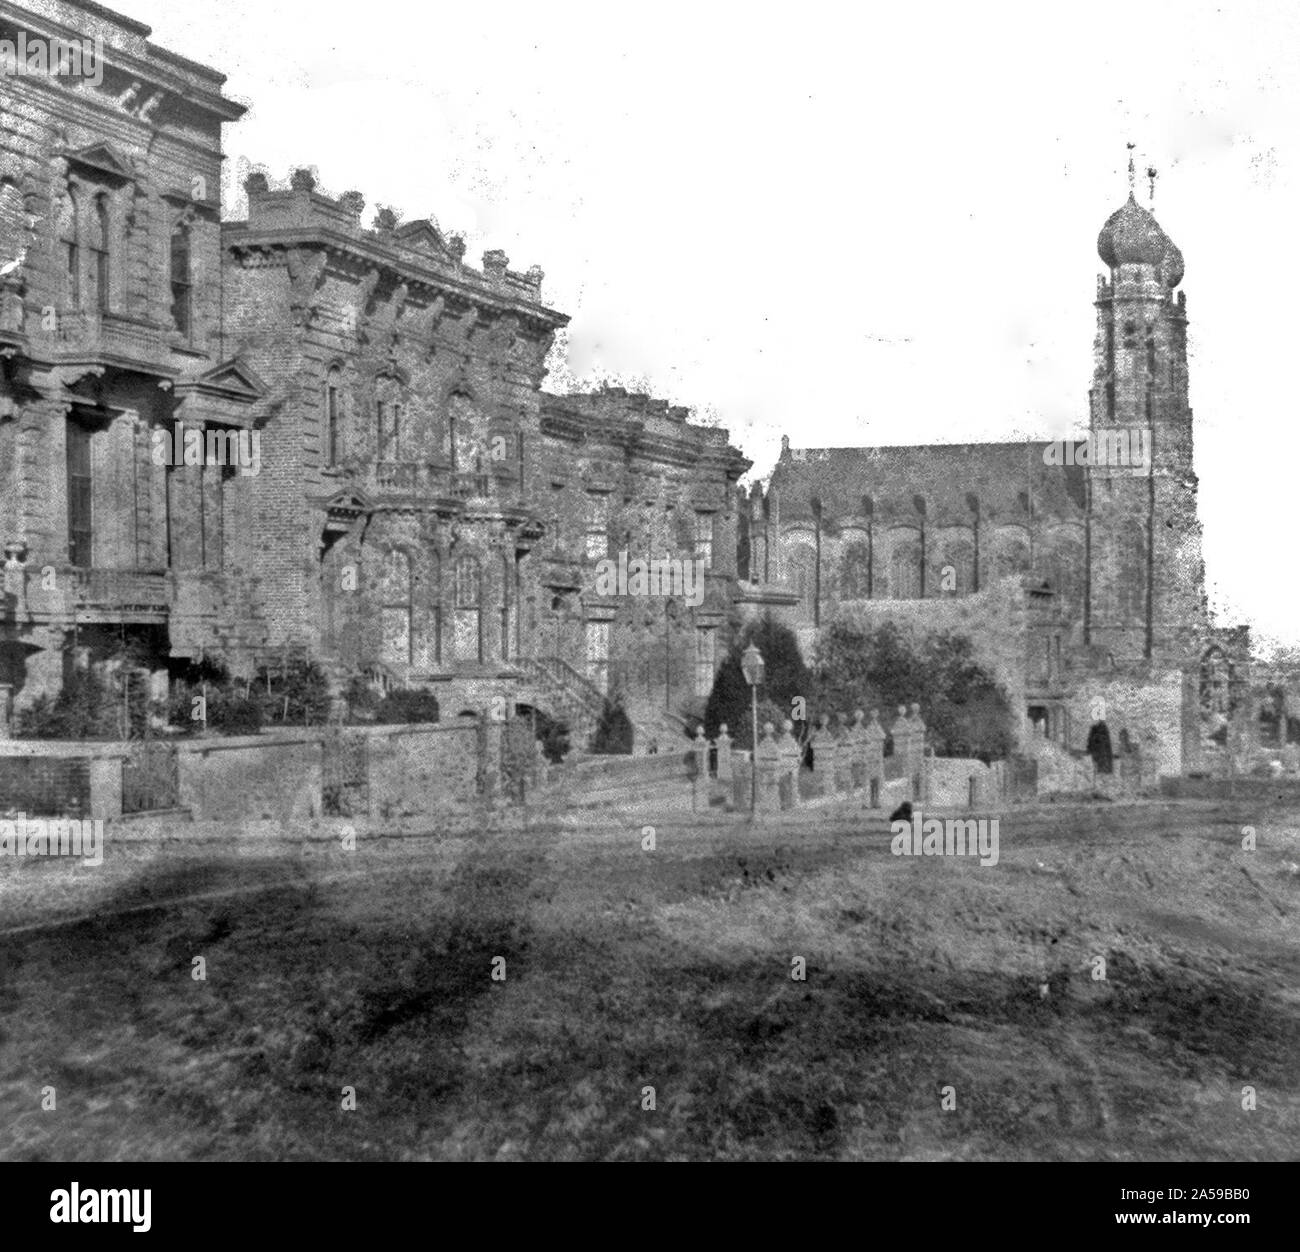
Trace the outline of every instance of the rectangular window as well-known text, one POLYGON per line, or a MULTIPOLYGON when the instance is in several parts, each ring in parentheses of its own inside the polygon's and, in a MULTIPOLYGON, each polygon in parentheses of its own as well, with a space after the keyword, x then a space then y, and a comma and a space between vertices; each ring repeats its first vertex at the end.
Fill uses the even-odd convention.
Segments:
POLYGON ((338 382, 332 373, 326 387, 325 404, 325 422, 326 426, 325 441, 326 465, 333 468, 337 463, 339 446, 339 421, 340 403, 338 382))
POLYGON ((608 692, 608 679, 610 636, 610 622, 587 622, 585 626, 585 656, 587 677, 603 694, 608 692))
POLYGON ((454 638, 455 654, 460 660, 482 661, 481 601, 482 595, 481 568, 478 562, 472 558, 462 558, 455 564, 455 599, 454 638))
POLYGON ((708 697, 712 690, 716 661, 715 646, 716 634, 713 628, 701 628, 696 630, 696 672, 695 695, 702 697, 708 697))
POLYGON ((711 569, 713 557, 714 527, 714 515, 710 513, 697 512, 695 520, 694 549, 694 554, 697 560, 703 560, 706 569, 711 569))
POLYGON ((188 338, 192 327, 192 290, 190 236, 188 227, 182 224, 172 233, 170 248, 170 272, 172 303, 172 316, 177 331, 188 338))
POLYGON ((91 430, 72 420, 67 423, 68 524, 69 534, 69 561, 75 567, 89 567, 93 564, 91 430))
POLYGON ((608 498, 602 494, 593 494, 588 497, 586 520, 586 533, 585 553, 588 560, 599 560, 607 557, 609 548, 608 527, 608 498))
POLYGON ((80 261, 78 244, 74 241, 65 241, 64 246, 69 303, 73 307, 79 307, 81 298, 80 281, 80 261))

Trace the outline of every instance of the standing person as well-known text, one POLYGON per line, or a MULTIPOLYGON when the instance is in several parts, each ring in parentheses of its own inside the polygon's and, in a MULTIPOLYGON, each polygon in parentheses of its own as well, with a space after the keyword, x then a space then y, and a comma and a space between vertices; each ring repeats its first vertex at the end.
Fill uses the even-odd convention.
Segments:
POLYGON ((1097 774, 1111 774, 1113 770, 1113 754, 1109 730, 1104 720, 1093 724, 1088 735, 1086 749, 1093 761, 1097 774))

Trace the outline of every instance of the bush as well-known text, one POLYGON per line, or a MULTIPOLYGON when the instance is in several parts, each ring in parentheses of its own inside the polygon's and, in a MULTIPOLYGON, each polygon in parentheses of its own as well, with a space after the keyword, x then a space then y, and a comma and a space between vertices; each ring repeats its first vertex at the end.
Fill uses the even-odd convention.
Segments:
POLYGON ((294 659, 282 664, 261 667, 252 685, 252 694, 262 705, 264 724, 307 726, 322 725, 328 722, 332 702, 328 680, 324 672, 315 662, 294 659))
POLYGON ((596 755, 629 755, 633 752, 634 728, 620 700, 606 698, 597 726, 591 737, 589 751, 596 755))
POLYGON ((867 631, 843 622, 835 622, 822 632, 818 648, 818 708, 843 715, 856 709, 879 708, 887 725, 897 705, 918 702, 927 725, 927 740, 941 756, 977 757, 985 762, 1007 756, 1013 744, 1011 709, 1008 700, 991 675, 974 661, 971 641, 964 636, 941 632, 915 641, 889 622, 867 631))
POLYGON ((374 704, 374 720, 381 724, 422 723, 437 723, 440 719, 439 704, 433 693, 427 691, 398 689, 390 692, 374 704))
POLYGON ((551 764, 560 764, 571 749, 570 730, 566 721, 552 717, 541 710, 535 710, 533 714, 535 721, 535 731, 537 740, 541 742, 544 756, 551 764))

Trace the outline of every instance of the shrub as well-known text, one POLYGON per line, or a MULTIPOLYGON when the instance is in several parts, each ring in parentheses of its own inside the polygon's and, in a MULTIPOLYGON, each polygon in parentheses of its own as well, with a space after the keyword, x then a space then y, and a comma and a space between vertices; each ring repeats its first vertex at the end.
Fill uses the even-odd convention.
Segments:
POLYGON ((552 717, 541 710, 536 710, 533 715, 535 719, 536 737, 541 743, 545 757, 551 764, 560 764, 571 749, 570 732, 567 721, 552 717))
POLYGON ((589 752, 598 755, 627 755, 633 752, 634 728, 620 700, 606 698, 600 718, 590 740, 589 752))
POLYGON ((328 680, 323 670, 314 662, 295 658, 282 664, 260 667, 252 687, 252 693, 262 705, 264 722, 269 725, 322 725, 328 722, 332 702, 328 680))
POLYGON ((440 719, 438 700, 431 691, 398 689, 390 692, 374 705, 374 721, 383 724, 418 723, 437 723, 440 719))
POLYGON ((927 739, 939 755, 975 757, 987 761, 1007 756, 1013 743, 1011 709, 1006 696, 991 675, 975 661, 969 637, 941 632, 916 641, 889 622, 867 630, 845 622, 835 622, 822 632, 818 647, 817 701, 819 709, 842 714, 858 709, 879 708, 887 725, 896 706, 919 702, 927 725, 927 739))

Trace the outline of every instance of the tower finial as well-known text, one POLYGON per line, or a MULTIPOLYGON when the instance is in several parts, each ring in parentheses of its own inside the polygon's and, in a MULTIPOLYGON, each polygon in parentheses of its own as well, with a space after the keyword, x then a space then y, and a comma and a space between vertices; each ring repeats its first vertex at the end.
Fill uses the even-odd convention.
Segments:
POLYGON ((1149 183, 1149 194, 1151 207, 1154 208, 1154 193, 1156 180, 1158 176, 1158 170, 1153 166, 1147 166, 1146 173, 1149 183))
POLYGON ((1129 153, 1128 164, 1128 177, 1131 199, 1134 195, 1135 189, 1135 167, 1133 154, 1135 147, 1135 143, 1129 142, 1126 145, 1129 153))

